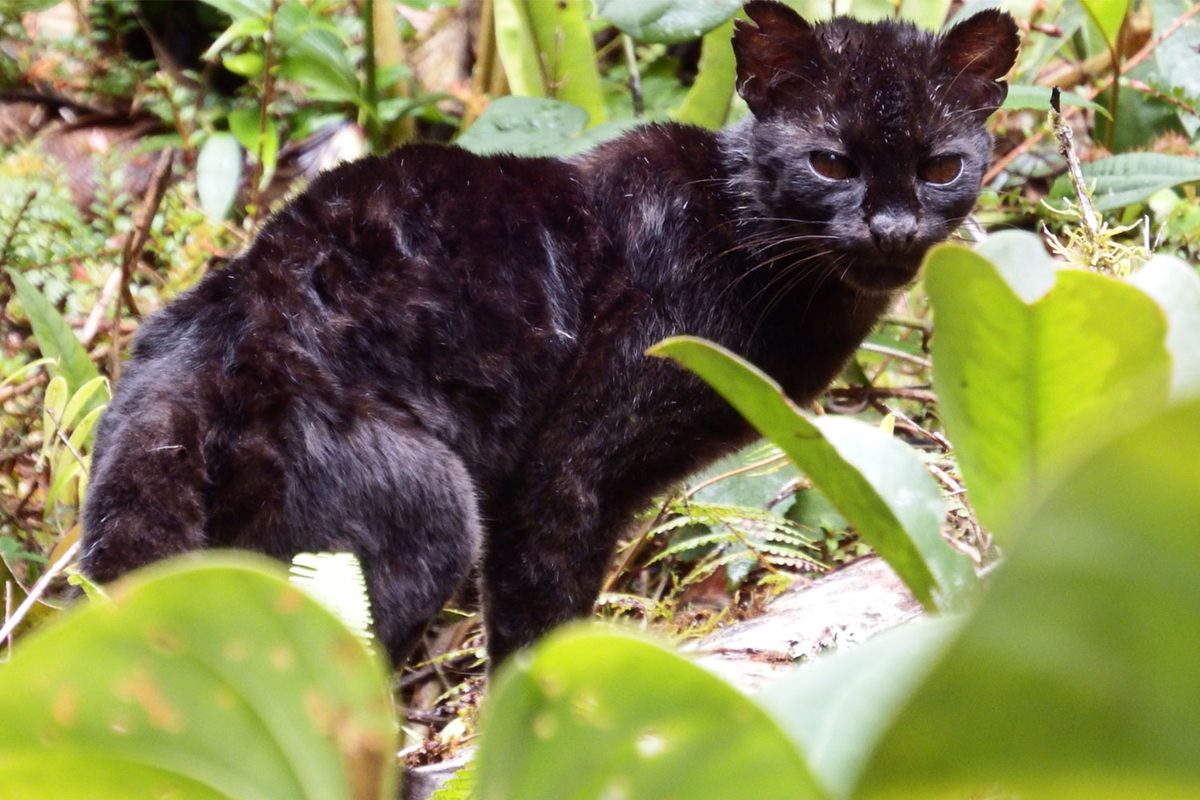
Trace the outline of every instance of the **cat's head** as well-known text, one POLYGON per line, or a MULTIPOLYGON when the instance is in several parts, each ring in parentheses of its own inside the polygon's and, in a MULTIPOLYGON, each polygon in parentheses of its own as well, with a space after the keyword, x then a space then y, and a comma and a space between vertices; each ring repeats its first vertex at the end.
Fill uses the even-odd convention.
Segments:
POLYGON ((750 22, 738 20, 733 40, 738 72, 738 90, 755 116, 744 141, 751 213, 769 221, 770 236, 780 240, 793 236, 830 253, 822 262, 830 272, 861 291, 888 292, 913 280, 926 249, 949 235, 973 208, 991 155, 992 142, 984 121, 1003 101, 1008 90, 1002 79, 1014 63, 1019 43, 1017 26, 1008 14, 992 9, 975 14, 940 36, 897 22, 866 23, 843 17, 813 26, 780 2, 753 0, 744 6, 750 22))

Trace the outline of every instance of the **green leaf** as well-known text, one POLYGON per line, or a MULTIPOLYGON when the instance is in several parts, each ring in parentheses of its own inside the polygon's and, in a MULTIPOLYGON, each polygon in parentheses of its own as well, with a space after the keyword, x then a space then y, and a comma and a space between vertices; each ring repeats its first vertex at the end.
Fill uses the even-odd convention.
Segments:
POLYGON ((222 11, 231 17, 235 22, 248 18, 265 18, 270 10, 271 0, 203 0, 206 4, 222 11))
POLYGON ((704 35, 697 75, 683 102, 675 114, 675 119, 682 123, 696 125, 714 130, 720 128, 725 122, 733 96, 736 77, 736 62, 731 43, 733 20, 704 35))
POLYGON ((494 7, 497 47, 513 95, 532 97, 550 97, 577 105, 587 113, 587 125, 601 124, 605 118, 601 85, 591 35, 580 0, 563 0, 559 3, 540 0, 495 0, 494 7))
POLYGON ((517 798, 660 800, 671 797, 699 800, 728 800, 735 785, 737 797, 788 800, 823 797, 791 742, 764 711, 719 678, 663 648, 625 635, 568 628, 553 635, 528 654, 516 656, 500 671, 484 716, 478 760, 477 787, 480 799, 517 798))
MULTIPOLYGON (((1200 180, 1200 159, 1156 153, 1125 153, 1081 165, 1081 170, 1086 183, 1092 189, 1094 207, 1100 211, 1112 210, 1143 201, 1159 190, 1200 180)), ((1055 194, 1061 193, 1056 185, 1055 194)))
POLYGON ((10 800, 119 799, 138 797, 341 800, 395 797, 395 727, 387 685, 380 665, 334 617, 279 577, 279 566, 243 554, 208 557, 202 567, 180 562, 155 566, 112 587, 112 602, 82 604, 19 644, 11 662, 0 667, 0 787, 10 800))
MULTIPOLYGON (((1049 111, 1052 89, 1047 87, 1017 84, 1009 86, 1006 98, 1000 108, 1013 110, 1024 109, 1029 109, 1041 111, 1049 111)), ((1061 92, 1061 106, 1076 106, 1090 109, 1110 119, 1111 115, 1108 109, 1102 105, 1071 92, 1061 92)))
POLYGON ((995 263, 959 245, 940 245, 926 258, 925 285, 934 309, 933 377, 940 403, 940 411, 978 517, 1005 542, 1012 536, 1014 525, 1063 469, 1125 424, 1134 424, 1166 403, 1171 361, 1164 345, 1166 325, 1162 312, 1144 293, 1116 279, 1080 270, 1054 271, 1032 233, 1006 236, 1042 252, 1041 259, 1022 255, 1020 246, 1008 249, 1013 255, 995 263))
MULTIPOLYGON (((1200 97, 1200 17, 1193 15, 1184 25, 1158 44, 1154 51, 1156 80, 1170 88, 1180 90, 1190 97, 1200 97)), ((1158 36, 1163 34, 1172 23, 1194 5, 1194 0, 1151 0, 1154 34, 1158 36)), ((1200 118, 1181 109, 1175 109, 1179 119, 1189 137, 1195 137, 1200 128, 1200 118)))
POLYGON ((827 652, 802 669, 794 670, 759 690, 753 698, 778 721, 785 732, 796 742, 818 781, 833 798, 849 798, 874 750, 910 696, 930 672, 938 658, 962 626, 962 617, 923 618, 884 632, 848 650, 827 652))
POLYGON ((70 430, 75 424, 77 419, 87 408, 92 408, 97 404, 90 402, 102 389, 106 390, 98 402, 106 402, 109 396, 107 379, 101 376, 97 376, 86 383, 71 395, 70 399, 63 410, 59 419, 59 423, 64 430, 70 430))
POLYGON ((336 30, 325 23, 315 23, 299 27, 281 64, 281 75, 303 83, 317 97, 338 102, 360 102, 359 82, 356 73, 347 56, 346 44, 336 30))
POLYGON ((511 90, 515 96, 545 97, 547 93, 546 80, 541 63, 537 41, 528 14, 526 4, 520 0, 494 0, 494 12, 497 49, 511 90))
POLYGON ((900 0, 899 17, 927 30, 936 32, 941 30, 947 19, 952 0, 900 0))
POLYGON ((1154 299, 1166 314, 1168 329, 1166 344, 1173 363, 1170 397, 1175 402, 1200 396, 1200 277, 1195 270, 1179 259, 1159 254, 1129 279, 1129 283, 1139 288, 1154 299))
POLYGON ((60 375, 65 378, 70 393, 74 393, 90 381, 99 377, 98 370, 68 324, 40 291, 15 269, 9 269, 15 294, 29 319, 36 340, 43 355, 58 362, 60 375))
POLYGON ((1079 0, 1080 5, 1086 12, 1102 33, 1109 47, 1113 47, 1129 6, 1129 0, 1079 0))
POLYGON ((264 66, 264 57, 260 54, 251 52, 238 54, 223 54, 222 63, 227 69, 236 74, 251 78, 258 78, 262 73, 264 66))
POLYGON ((642 42, 674 44, 698 38, 728 22, 741 7, 741 0, 711 0, 701 3, 691 0, 595 0, 596 13, 626 34, 642 42))
POLYGON ((547 94, 553 98, 579 106, 588 113, 590 127, 606 121, 600 77, 596 63, 591 30, 586 21, 583 2, 579 0, 557 0, 551 3, 540 0, 526 0, 527 12, 543 63, 546 68, 547 94))
POLYGON ((587 112, 575 105, 547 98, 507 96, 493 101, 469 129, 456 140, 456 144, 478 154, 509 153, 528 156, 564 156, 584 151, 604 140, 616 137, 638 123, 631 120, 609 123, 589 129, 587 112))
POLYGON ((242 168, 242 150, 234 135, 226 133, 214 133, 205 142, 200 151, 197 161, 197 189, 201 207, 212 219, 223 220, 229 216, 239 187, 242 168))
POLYGON ((975 586, 975 574, 967 559, 944 542, 939 529, 944 508, 935 484, 911 449, 873 426, 849 419, 829 416, 810 420, 796 408, 773 381, 751 365, 713 343, 691 337, 672 337, 650 348, 648 354, 671 357, 698 374, 732 404, 756 429, 782 449, 857 529, 859 533, 894 570, 927 608, 954 606, 975 586))
MULTIPOLYGON (((260 110, 248 108, 231 112, 228 119, 230 130, 253 159, 257 159, 259 154, 261 115, 260 110)), ((279 144, 278 132, 274 120, 267 118, 265 134, 263 138, 262 159, 264 187, 276 167, 279 144)))
POLYGON ((1064 480, 1034 515, 961 637, 907 704, 874 757, 858 798, 1017 796, 1042 800, 1186 800, 1200 795, 1200 682, 1195 679, 1200 650, 1197 622, 1200 616, 1200 539, 1196 535, 1200 496, 1196 489, 1196 465, 1200 463, 1200 402, 1174 408, 1110 443, 1064 480))
POLYGON ((0 19, 17 19, 23 14, 45 10, 57 4, 58 0, 0 0, 0 19))

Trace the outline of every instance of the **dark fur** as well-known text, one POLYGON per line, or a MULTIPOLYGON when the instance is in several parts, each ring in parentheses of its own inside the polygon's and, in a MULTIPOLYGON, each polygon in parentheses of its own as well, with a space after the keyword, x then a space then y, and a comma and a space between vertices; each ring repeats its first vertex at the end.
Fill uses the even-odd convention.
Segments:
POLYGON ((974 204, 991 149, 982 121, 1001 101, 1018 40, 1011 18, 989 10, 956 29, 945 44, 906 25, 837 20, 812 29, 784 6, 754 1, 735 36, 740 89, 755 116, 721 135, 680 125, 645 126, 574 160, 480 157, 452 147, 414 146, 339 168, 323 176, 268 224, 246 254, 204 280, 141 328, 130 364, 99 430, 85 522, 83 569, 101 582, 164 556, 204 547, 243 547, 286 558, 301 550, 352 550, 362 559, 382 641, 398 663, 480 552, 490 651, 496 663, 555 624, 590 611, 614 542, 638 511, 676 480, 754 438, 748 425, 697 378, 643 351, 666 336, 687 333, 713 340, 763 366, 800 403, 824 390, 888 304, 891 291, 912 280, 924 250, 950 233, 974 204), (928 187, 914 176, 920 160, 946 151, 964 155, 964 172, 951 187, 928 187), (838 151, 859 164, 859 178, 830 182, 808 166, 813 149, 838 151))

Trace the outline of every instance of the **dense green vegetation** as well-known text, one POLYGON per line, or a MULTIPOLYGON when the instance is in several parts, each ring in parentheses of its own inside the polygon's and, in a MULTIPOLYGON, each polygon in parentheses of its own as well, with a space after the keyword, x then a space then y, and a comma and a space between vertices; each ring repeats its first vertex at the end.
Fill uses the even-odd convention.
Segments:
MULTIPOLYGON (((1003 2, 1028 28, 1007 104, 993 119, 999 154, 968 241, 935 248, 920 284, 906 294, 818 409, 797 409, 754 367, 699 340, 675 339, 654 349, 700 373, 774 442, 717 467, 647 513, 642 534, 617 553, 601 604, 610 616, 638 618, 666 635, 693 636, 751 612, 794 576, 828 569, 873 548, 935 615, 794 672, 748 699, 665 648, 613 630, 572 629, 553 636, 499 675, 475 733, 481 652, 478 625, 463 597, 429 636, 424 655, 395 685, 427 754, 458 740, 479 742, 478 766, 446 795, 521 798, 761 797, 878 798, 922 797, 1191 798, 1200 790, 1195 662, 1200 550, 1194 535, 1200 456, 1200 160, 1200 12, 1188 0, 1003 2), (1073 147, 1055 135, 1049 112, 1050 85, 1060 85, 1073 147), (722 611, 689 600, 700 585, 723 596, 722 611), (1082 159, 1079 188, 1065 175, 1072 152, 1082 159), (975 570, 1004 556, 982 582, 975 570)), ((169 67, 130 56, 130 43, 163 9, 147 4, 142 19, 98 1, 74 32, 51 34, 37 26, 48 1, 0 0, 0 79, 5 101, 39 92, 109 116, 99 129, 76 122, 31 130, 4 141, 0 168, 0 300, 4 305, 0 434, 0 578, 13 589, 4 630, 17 633, 11 663, 0 666, 0 796, 123 797, 172 785, 179 797, 391 797, 392 696, 375 658, 327 612, 287 586, 277 565, 221 556, 198 568, 164 564, 77 611, 60 611, 76 542, 91 435, 135 323, 245 244, 270 207, 309 176, 295 166, 338 130, 376 152, 417 136, 450 139, 479 152, 575 153, 642 120, 673 119, 714 127, 745 113, 734 93, 728 25, 739 4, 635 0, 485 1, 471 75, 432 86, 413 67, 434 42, 444 2, 207 0, 194 22, 215 32, 197 61, 169 67), (227 89, 210 88, 218 63, 230 73, 227 89), (103 138, 121 123, 134 134, 103 138)), ((950 14, 949 0, 852 0, 848 11, 869 19, 896 15, 938 29, 950 14)), ((829 3, 798 0, 800 10, 820 17, 829 3)))

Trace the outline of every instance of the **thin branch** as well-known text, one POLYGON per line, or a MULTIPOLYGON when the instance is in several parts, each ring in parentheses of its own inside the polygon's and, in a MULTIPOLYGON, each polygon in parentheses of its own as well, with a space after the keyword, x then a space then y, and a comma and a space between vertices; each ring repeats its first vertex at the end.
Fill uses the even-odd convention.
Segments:
POLYGON ((265 48, 263 91, 260 109, 259 131, 257 153, 251 178, 250 199, 253 226, 257 227, 261 215, 260 200, 260 181, 262 176, 269 108, 273 100, 274 89, 275 31, 276 16, 279 10, 280 0, 272 0, 267 31, 264 36, 265 48))
POLYGON ((698 493, 709 486, 726 479, 734 476, 754 471, 787 459, 787 454, 781 453, 758 462, 738 468, 706 480, 686 492, 685 497, 690 500, 698 493))
MULTIPOLYGON (((133 267, 140 258, 147 242, 151 226, 163 198, 170 179, 172 166, 174 162, 174 151, 167 147, 160 155, 152 178, 149 192, 145 197, 134 219, 134 226, 127 236, 123 249, 120 271, 119 291, 120 299, 115 306, 112 325, 114 343, 120 330, 122 302, 137 319, 140 315, 129 286, 133 267)), ((110 375, 114 381, 119 377, 119 347, 112 347, 111 351, 110 375)))
POLYGON ((7 639, 13 632, 37 601, 45 592, 51 580, 64 570, 69 563, 77 554, 81 548, 78 540, 70 546, 60 559, 51 566, 39 579, 30 590, 24 600, 11 617, 7 618, 0 632, 0 641, 7 639))
POLYGON ((860 349, 897 359, 907 361, 927 369, 931 368, 932 364, 930 359, 926 357, 908 353, 902 350, 872 343, 865 342, 859 345, 860 349))

